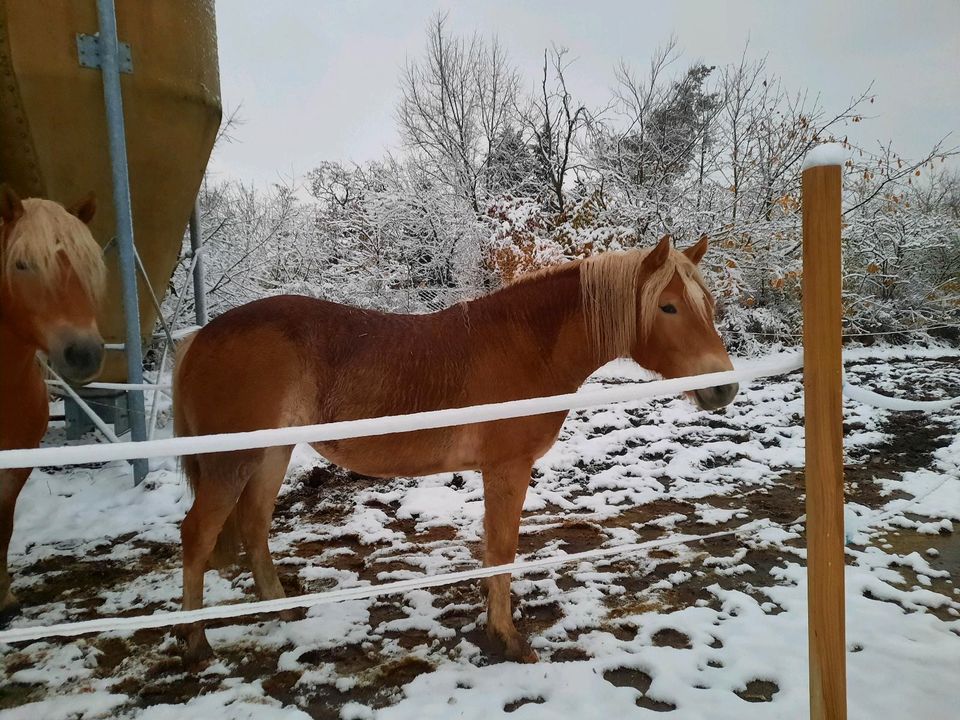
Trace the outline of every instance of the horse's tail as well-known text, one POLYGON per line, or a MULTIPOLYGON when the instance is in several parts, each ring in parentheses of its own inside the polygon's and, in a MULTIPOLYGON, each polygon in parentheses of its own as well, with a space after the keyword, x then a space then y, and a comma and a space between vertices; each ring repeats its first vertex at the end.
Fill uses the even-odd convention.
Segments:
MULTIPOLYGON (((191 346, 196 336, 195 332, 180 342, 177 348, 175 358, 173 386, 173 395, 174 431, 177 436, 190 436, 196 433, 190 425, 185 410, 185 400, 182 393, 182 373, 191 346)), ((236 506, 225 522, 218 536, 216 544, 208 562, 211 568, 219 569, 236 563, 239 557, 241 545, 241 538, 239 530, 237 511, 236 506)), ((201 481, 200 462, 197 455, 187 455, 180 458, 180 463, 192 492, 196 495, 201 481)))
MULTIPOLYGON (((174 432, 176 436, 188 436, 193 435, 186 416, 184 399, 182 395, 182 374, 187 355, 196 336, 196 332, 182 340, 176 348, 173 378, 173 400, 174 432)), ((199 479, 199 464, 196 456, 192 455, 180 456, 180 463, 192 491, 195 495, 199 479)))

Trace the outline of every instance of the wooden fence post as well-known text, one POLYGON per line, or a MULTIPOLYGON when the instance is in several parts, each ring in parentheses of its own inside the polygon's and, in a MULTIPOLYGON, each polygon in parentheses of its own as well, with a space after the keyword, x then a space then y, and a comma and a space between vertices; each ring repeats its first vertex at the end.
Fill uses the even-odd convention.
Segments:
MULTIPOLYGON (((810 717, 815 720, 846 720, 846 697, 844 563, 844 495, 843 472, 841 314, 841 163, 818 164, 810 159, 805 165, 802 177, 804 357, 806 500, 810 717)), ((832 158, 828 151, 818 157, 832 158)))

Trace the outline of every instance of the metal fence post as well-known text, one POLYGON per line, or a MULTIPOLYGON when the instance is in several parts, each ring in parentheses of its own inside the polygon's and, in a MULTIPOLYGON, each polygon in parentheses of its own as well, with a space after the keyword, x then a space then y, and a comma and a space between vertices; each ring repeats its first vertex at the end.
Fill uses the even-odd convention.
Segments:
POLYGON ((193 280, 196 323, 202 327, 208 322, 208 314, 206 301, 203 259, 200 253, 202 246, 202 241, 199 222, 199 213, 200 209, 199 200, 196 200, 190 217, 189 226, 191 249, 194 256, 194 263, 193 280))
MULTIPOLYGON (((125 349, 127 366, 128 383, 143 384, 143 367, 140 316, 134 248, 134 236, 121 87, 120 83, 119 50, 115 7, 114 0, 97 0, 99 27, 99 45, 106 111, 113 186, 113 195, 117 225, 117 243, 121 275, 126 337, 125 349)), ((142 390, 132 390, 128 396, 132 441, 142 441, 147 439, 144 395, 142 390)), ((135 484, 139 484, 148 472, 147 460, 133 460, 132 464, 134 469, 135 484)))

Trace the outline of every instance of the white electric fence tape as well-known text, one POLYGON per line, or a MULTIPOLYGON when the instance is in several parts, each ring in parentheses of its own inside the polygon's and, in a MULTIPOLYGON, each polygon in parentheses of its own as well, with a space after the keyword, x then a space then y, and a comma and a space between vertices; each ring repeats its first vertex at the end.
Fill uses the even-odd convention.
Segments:
POLYGON ((843 387, 843 394, 850 399, 872 407, 892 411, 909 411, 936 412, 948 409, 955 406, 960 406, 960 397, 931 401, 922 401, 908 400, 882 395, 866 389, 850 384, 844 380, 843 387))
POLYGON ((518 573, 576 562, 648 550, 671 545, 685 544, 737 534, 755 533, 768 527, 780 527, 769 521, 751 521, 731 530, 701 535, 676 536, 669 539, 595 549, 567 555, 555 556, 469 570, 397 581, 388 583, 329 591, 286 598, 229 605, 212 606, 190 611, 178 611, 141 616, 113 617, 44 626, 31 626, 0 631, 0 644, 29 641, 50 637, 72 637, 90 633, 117 631, 127 632, 144 629, 166 627, 194 622, 238 617, 371 598, 429 587, 437 587, 507 573, 518 573))
MULTIPOLYGON (((760 365, 750 369, 666 380, 625 387, 396 416, 250 432, 109 445, 93 445, 0 452, 0 468, 75 464, 247 449, 395 433, 512 418, 644 399, 792 372, 803 366, 802 354, 776 363, 760 365)), ((757 532, 767 527, 781 527, 768 521, 746 523, 734 530, 603 548, 576 553, 369 586, 343 589, 274 600, 130 617, 116 617, 0 631, 0 643, 22 642, 49 637, 71 637, 91 633, 158 628, 198 621, 231 618, 375 597, 423 588, 440 586, 506 573, 516 573, 575 562, 734 535, 757 532)), ((887 397, 847 384, 844 378, 843 393, 851 399, 888 410, 942 410, 960 404, 960 398, 937 401, 911 401, 887 397)))
MULTIPOLYGON (((99 389, 125 391, 134 390, 150 390, 154 391, 158 390, 168 395, 172 392, 172 386, 168 385, 162 385, 151 383, 138 383, 140 384, 126 383, 92 382, 81 386, 85 389, 99 389)), ((67 385, 61 380, 55 380, 48 379, 46 384, 57 387, 63 387, 67 385)))
POLYGON ((788 373, 803 366, 802 353, 773 363, 758 365, 746 370, 721 372, 590 391, 402 415, 235 433, 101 445, 100 444, 0 451, 0 469, 45 466, 57 466, 222 452, 357 438, 515 418, 561 411, 583 409, 614 403, 647 399, 661 395, 669 395, 788 373))

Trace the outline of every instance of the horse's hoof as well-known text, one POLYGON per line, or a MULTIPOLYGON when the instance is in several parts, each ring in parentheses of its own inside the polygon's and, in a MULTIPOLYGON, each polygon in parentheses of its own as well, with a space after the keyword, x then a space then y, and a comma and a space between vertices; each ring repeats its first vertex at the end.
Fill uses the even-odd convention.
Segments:
POLYGON ((535 663, 539 661, 539 657, 527 641, 521 638, 515 643, 508 643, 506 646, 505 655, 508 660, 520 663, 535 663))
POLYGON ((190 626, 180 626, 175 630, 179 636, 183 648, 182 659, 184 666, 193 666, 202 664, 214 657, 213 651, 207 639, 204 631, 190 626))
POLYGON ((518 632, 515 631, 505 636, 492 633, 491 634, 502 643, 504 656, 507 660, 520 663, 533 663, 538 662, 539 658, 537 654, 526 639, 518 632))
POLYGON ((0 629, 5 629, 13 619, 19 615, 21 611, 21 607, 18 603, 11 604, 0 607, 0 629))
POLYGON ((201 642, 189 643, 186 645, 182 654, 182 660, 184 665, 189 667, 201 665, 214 658, 214 654, 211 647, 204 637, 201 642))

